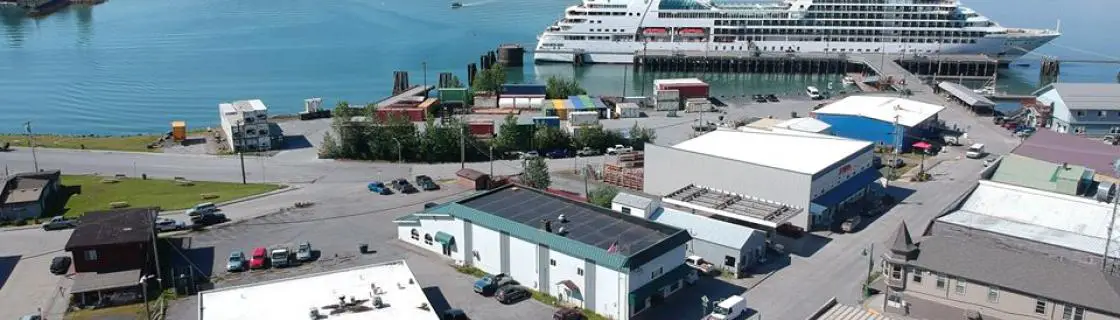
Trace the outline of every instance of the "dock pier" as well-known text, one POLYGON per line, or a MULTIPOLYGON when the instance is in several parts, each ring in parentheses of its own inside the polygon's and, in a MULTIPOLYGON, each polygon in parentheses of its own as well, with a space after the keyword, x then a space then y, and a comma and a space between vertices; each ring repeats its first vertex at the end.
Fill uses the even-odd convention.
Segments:
POLYGON ((931 56, 904 54, 844 53, 819 53, 815 52, 771 53, 736 51, 688 51, 649 50, 636 53, 634 59, 635 70, 648 71, 693 72, 760 73, 820 74, 831 74, 862 73, 886 67, 884 62, 888 61, 920 80, 925 79, 990 79, 998 70, 1000 66, 998 60, 982 55, 935 55, 931 56))

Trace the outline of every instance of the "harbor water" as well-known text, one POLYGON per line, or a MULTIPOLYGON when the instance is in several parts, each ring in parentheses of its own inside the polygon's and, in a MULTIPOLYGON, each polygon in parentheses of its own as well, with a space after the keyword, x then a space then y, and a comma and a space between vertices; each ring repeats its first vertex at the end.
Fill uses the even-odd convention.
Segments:
MULTIPOLYGON (((112 0, 94 7, 74 5, 42 19, 31 19, 0 9, 0 132, 20 132, 24 121, 34 121, 36 131, 75 134, 128 134, 166 131, 171 120, 184 120, 194 127, 216 124, 218 102, 260 97, 275 114, 301 112, 303 98, 319 96, 329 105, 343 99, 357 104, 377 100, 391 92, 393 71, 409 71, 412 84, 427 82, 436 83, 438 72, 454 72, 465 81, 465 64, 478 61, 478 56, 502 43, 518 43, 531 49, 540 30, 560 17, 564 7, 577 3, 572 0, 466 0, 462 8, 452 9, 448 0, 403 1, 363 0, 314 1, 212 0, 174 1, 112 0)), ((1063 37, 1036 52, 1071 59, 1114 59, 1120 55, 1120 36, 1109 31, 1120 26, 1111 14, 1120 10, 1120 0, 1073 0, 1056 3, 1048 0, 1019 0, 1011 7, 1006 0, 964 0, 964 4, 1009 27, 1054 27, 1060 18, 1063 37)), ((812 84, 823 89, 830 82, 837 82, 840 76, 635 73, 626 66, 529 65, 511 71, 511 81, 538 82, 551 75, 572 76, 594 95, 648 95, 653 78, 697 76, 713 83, 713 95, 735 96, 760 93, 795 94, 812 84)), ((1030 55, 1021 60, 1027 67, 1012 65, 999 79, 1000 90, 1028 92, 1037 86, 1040 55, 1030 55)), ((1061 81, 1078 82, 1116 82, 1120 65, 1063 63, 1061 81)))

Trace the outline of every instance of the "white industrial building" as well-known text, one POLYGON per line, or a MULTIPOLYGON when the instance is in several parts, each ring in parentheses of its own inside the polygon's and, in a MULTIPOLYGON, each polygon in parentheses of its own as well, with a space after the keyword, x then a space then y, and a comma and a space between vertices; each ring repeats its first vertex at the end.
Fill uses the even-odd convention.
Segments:
POLYGON ((232 151, 236 152, 243 151, 266 151, 272 149, 273 143, 272 134, 268 117, 267 108, 260 99, 252 99, 219 104, 219 113, 226 146, 232 151))
POLYGON ((772 128, 777 131, 786 130, 801 132, 805 132, 830 135, 831 133, 831 126, 829 124, 814 118, 803 117, 801 118, 795 118, 787 120, 774 124, 772 128))
POLYGON ((286 319, 356 320, 365 319, 397 319, 438 320, 439 318, 405 260, 394 261, 322 273, 303 275, 289 278, 205 291, 198 294, 198 320, 286 319), (320 317, 311 317, 317 313, 320 317))
POLYGON ((459 263, 474 266, 490 274, 505 273, 524 286, 556 297, 560 300, 595 312, 613 319, 626 320, 675 292, 696 277, 695 272, 684 264, 687 244, 691 238, 687 231, 532 189, 510 185, 396 219, 399 240, 447 257, 459 263))
POLYGON ((873 145, 869 142, 804 132, 777 132, 747 128, 736 130, 717 130, 673 146, 645 145, 644 192, 664 197, 661 202, 746 222, 765 230, 773 230, 785 224, 807 230, 826 228, 833 222, 836 210, 863 198, 871 184, 882 176, 873 166, 873 145))
MULTIPOLYGON (((1113 206, 1109 203, 1086 197, 1035 189, 982 179, 977 186, 955 211, 940 217, 931 223, 930 231, 933 235, 966 237, 974 241, 987 240, 1018 250, 1036 252, 1070 261, 1100 266, 1106 245, 1109 241, 1109 225, 1113 224, 1113 230, 1120 230, 1120 221, 1112 221, 1113 206)), ((1120 259, 1120 241, 1114 236, 1111 240, 1111 257, 1120 259)))

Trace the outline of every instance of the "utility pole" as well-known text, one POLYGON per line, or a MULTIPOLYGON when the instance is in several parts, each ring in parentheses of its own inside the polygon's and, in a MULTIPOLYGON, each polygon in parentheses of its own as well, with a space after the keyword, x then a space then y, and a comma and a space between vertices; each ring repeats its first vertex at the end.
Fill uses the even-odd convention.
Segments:
POLYGON ((489 171, 490 177, 493 177, 494 173, 493 165, 494 163, 493 152, 493 148, 492 144, 489 148, 490 170, 489 168, 489 171))
MULTIPOLYGON (((1113 271, 1108 271, 1111 252, 1114 248, 1112 248, 1112 243, 1114 240, 1114 228, 1116 221, 1117 210, 1120 203, 1120 189, 1112 200, 1113 204, 1110 220, 1107 230, 1108 230, 1105 245, 1105 251, 1102 257, 1102 269, 1111 273, 1113 271)), ((1120 172, 1120 159, 1113 162, 1114 172, 1120 172)))
POLYGON ((403 156, 402 145, 398 138, 393 137, 392 139, 395 141, 398 147, 398 163, 402 163, 403 165, 403 156))
POLYGON ((628 65, 624 65, 623 85, 622 90, 622 95, 620 95, 624 98, 627 96, 626 91, 627 87, 628 75, 628 65))
POLYGON ((460 128, 460 142, 461 164, 461 169, 465 168, 465 127, 461 124, 463 123, 457 123, 457 124, 460 128))
POLYGON ((864 280, 863 289, 863 298, 866 298, 868 296, 870 283, 871 274, 873 273, 874 261, 874 243, 870 243, 869 249, 865 249, 864 253, 868 258, 868 271, 866 276, 864 280))
POLYGON ((247 176, 245 167, 243 147, 244 135, 243 121, 240 120, 237 122, 238 126, 238 135, 237 142, 234 146, 234 148, 238 153, 240 160, 241 171, 242 179, 243 184, 247 184, 247 176))
MULTIPOLYGON (((894 176, 895 164, 897 161, 898 155, 900 151, 902 142, 901 137, 901 133, 899 129, 898 121, 900 116, 896 114, 893 121, 892 126, 893 132, 892 151, 892 155, 890 163, 888 163, 889 170, 888 177, 887 181, 892 180, 894 176)), ((896 105, 896 112, 898 107, 896 105)))
POLYGON ((426 69, 426 61, 424 62, 422 62, 423 83, 426 89, 427 86, 426 69))
POLYGON ((34 172, 39 172, 39 166, 37 160, 36 150, 35 149, 36 147, 34 143, 34 137, 31 128, 31 121, 27 121, 25 124, 25 128, 29 138, 29 144, 33 158, 34 168, 34 172))

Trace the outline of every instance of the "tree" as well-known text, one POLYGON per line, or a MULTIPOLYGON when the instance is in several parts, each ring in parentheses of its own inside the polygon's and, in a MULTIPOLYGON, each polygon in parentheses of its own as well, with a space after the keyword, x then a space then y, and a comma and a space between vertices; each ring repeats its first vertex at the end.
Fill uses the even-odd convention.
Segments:
POLYGON ((610 208, 613 200, 615 196, 619 193, 618 189, 612 186, 601 186, 592 190, 588 195, 588 201, 593 204, 606 208, 610 208))
POLYGON ((458 77, 453 75, 450 80, 448 84, 449 89, 450 88, 462 88, 463 86, 459 78, 458 77))
POLYGON ((569 78, 565 78, 554 76, 552 76, 547 79, 546 86, 546 98, 551 99, 562 99, 571 96, 586 94, 586 91, 574 80, 569 78))
POLYGON ((331 134, 328 131, 324 136, 323 141, 319 149, 319 157, 321 158, 328 159, 337 157, 339 152, 339 146, 337 142, 331 134))
POLYGON ((502 124, 500 124, 497 137, 493 141, 494 147, 503 152, 523 149, 523 143, 525 134, 522 129, 517 123, 517 118, 512 115, 507 115, 502 124))
POLYGON ((571 138, 567 131, 557 127, 542 126, 538 126, 533 137, 533 149, 541 151, 547 151, 569 149, 572 145, 571 138))
POLYGON ((623 143, 622 135, 618 131, 605 129, 599 125, 586 127, 580 129, 579 134, 574 140, 574 145, 577 149, 588 148, 601 151, 616 144, 623 143))
POLYGON ((544 158, 540 157, 536 157, 523 161, 523 174, 522 179, 524 183, 533 188, 540 189, 547 189, 551 184, 551 180, 549 174, 549 170, 544 158))
POLYGON ((507 75, 505 69, 499 64, 494 64, 488 69, 479 71, 472 84, 472 88, 474 92, 485 91, 496 92, 500 89, 501 85, 505 83, 507 75))
POLYGON ((644 143, 653 143, 656 139, 656 131, 651 128, 644 128, 640 126, 636 121, 630 130, 630 138, 632 147, 636 150, 644 150, 644 143))

